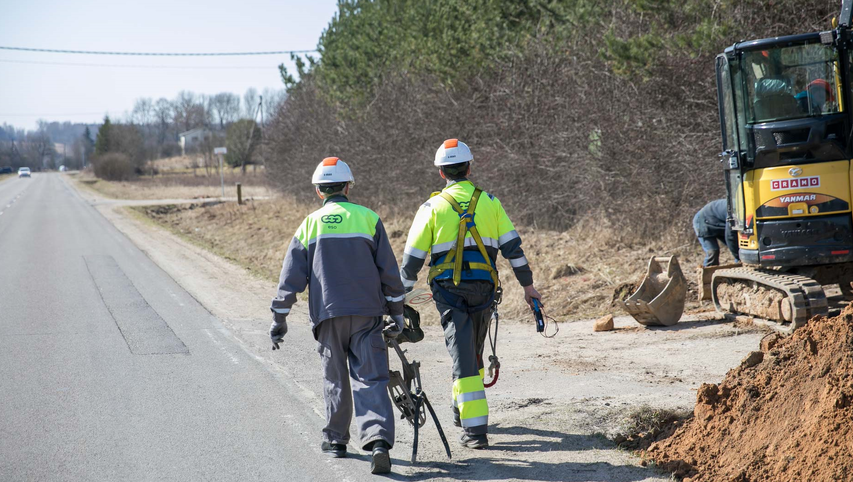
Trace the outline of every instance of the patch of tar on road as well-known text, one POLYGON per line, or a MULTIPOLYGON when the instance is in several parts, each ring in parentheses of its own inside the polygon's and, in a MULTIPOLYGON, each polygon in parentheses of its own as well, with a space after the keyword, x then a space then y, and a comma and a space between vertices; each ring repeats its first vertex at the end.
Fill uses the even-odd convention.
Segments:
POLYGON ((143 355, 189 354, 189 350, 169 326, 142 296, 118 265, 112 256, 82 256, 96 285, 104 303, 133 354, 143 355))

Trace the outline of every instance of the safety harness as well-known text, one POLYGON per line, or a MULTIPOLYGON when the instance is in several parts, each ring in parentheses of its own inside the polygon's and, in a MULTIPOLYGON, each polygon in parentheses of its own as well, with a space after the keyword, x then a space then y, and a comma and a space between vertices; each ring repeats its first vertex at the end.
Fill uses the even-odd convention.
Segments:
MULTIPOLYGON (((475 211, 479 198, 483 191, 479 188, 475 188, 467 210, 462 209, 458 202, 449 194, 443 191, 437 195, 448 202, 460 218, 455 248, 448 253, 442 263, 432 266, 429 271, 428 280, 429 285, 439 275, 448 270, 452 270, 452 279, 455 286, 459 285, 462 276, 464 243, 467 233, 470 232, 483 259, 484 263, 474 262, 467 263, 469 269, 475 269, 488 271, 496 291, 500 285, 498 274, 490 262, 490 257, 479 233, 475 221, 475 211)), ((491 305, 491 299, 486 305, 491 305)))

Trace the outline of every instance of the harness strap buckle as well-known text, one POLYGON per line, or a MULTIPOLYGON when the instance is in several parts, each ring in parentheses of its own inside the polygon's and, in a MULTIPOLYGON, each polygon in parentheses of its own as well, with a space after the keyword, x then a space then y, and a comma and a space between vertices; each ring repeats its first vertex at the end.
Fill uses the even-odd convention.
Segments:
POLYGON ((493 355, 490 355, 489 358, 490 363, 489 368, 489 372, 491 377, 493 370, 494 369, 499 369, 501 366, 500 362, 497 356, 493 355))

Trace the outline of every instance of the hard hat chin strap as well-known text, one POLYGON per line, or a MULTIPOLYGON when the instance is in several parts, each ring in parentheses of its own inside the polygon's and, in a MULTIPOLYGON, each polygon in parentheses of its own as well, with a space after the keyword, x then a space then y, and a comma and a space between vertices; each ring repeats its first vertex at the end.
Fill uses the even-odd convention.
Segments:
POLYGON ((351 183, 337 183, 333 184, 325 184, 315 185, 315 190, 318 196, 322 199, 326 199, 332 196, 337 195, 348 195, 349 189, 351 183))

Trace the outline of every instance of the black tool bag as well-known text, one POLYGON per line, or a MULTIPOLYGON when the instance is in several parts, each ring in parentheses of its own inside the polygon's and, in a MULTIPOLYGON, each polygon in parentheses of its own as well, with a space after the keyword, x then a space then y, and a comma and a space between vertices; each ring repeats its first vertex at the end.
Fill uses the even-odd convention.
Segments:
POLYGON ((405 325, 401 334, 396 337, 398 343, 416 343, 424 339, 424 333, 420 326, 420 316, 418 311, 408 305, 404 305, 404 313, 405 325))

